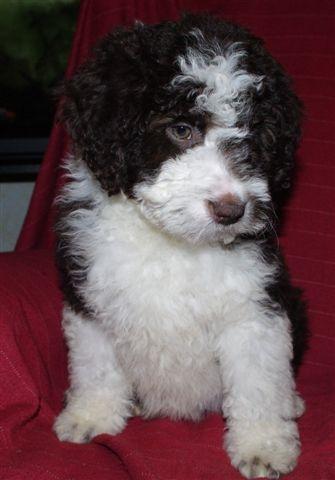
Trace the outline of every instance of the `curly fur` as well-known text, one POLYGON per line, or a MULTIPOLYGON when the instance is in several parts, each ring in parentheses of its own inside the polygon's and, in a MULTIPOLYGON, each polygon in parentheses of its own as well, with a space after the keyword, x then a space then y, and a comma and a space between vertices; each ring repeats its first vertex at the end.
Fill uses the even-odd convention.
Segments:
POLYGON ((58 244, 57 256, 65 295, 64 330, 68 342, 71 382, 65 409, 56 420, 55 431, 61 440, 83 442, 102 432, 116 434, 124 428, 127 419, 138 406, 143 416, 167 415, 173 418, 199 419, 207 410, 221 411, 226 418, 229 429, 224 442, 232 462, 247 479, 263 475, 273 479, 294 469, 301 445, 295 420, 303 412, 303 402, 295 391, 293 372, 300 362, 307 336, 305 313, 299 290, 293 288, 277 245, 275 232, 283 201, 288 197, 294 170, 294 155, 300 135, 301 104, 292 90, 289 78, 264 47, 263 42, 241 27, 206 15, 186 15, 179 21, 150 26, 140 24, 112 32, 100 42, 93 55, 63 87, 63 117, 73 141, 74 152, 67 162, 69 180, 59 201, 58 244), (173 130, 178 122, 186 123, 192 134, 182 139, 173 130), (233 221, 231 215, 238 210, 238 215, 233 221), (228 221, 222 221, 228 210, 228 221))

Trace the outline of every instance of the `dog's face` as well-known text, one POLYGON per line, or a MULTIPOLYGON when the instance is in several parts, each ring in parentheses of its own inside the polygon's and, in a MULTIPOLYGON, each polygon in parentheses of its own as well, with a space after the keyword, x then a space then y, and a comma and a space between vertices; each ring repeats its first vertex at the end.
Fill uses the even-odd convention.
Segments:
POLYGON ((300 105, 290 88, 289 81, 280 67, 264 49, 261 42, 239 27, 205 16, 188 16, 178 23, 166 23, 155 26, 136 25, 133 29, 118 30, 102 41, 94 56, 65 87, 64 115, 78 153, 86 162, 104 189, 111 195, 123 192, 137 203, 148 220, 173 236, 193 243, 218 242, 229 243, 239 236, 262 235, 272 227, 273 212, 289 188, 295 150, 299 135, 300 105))

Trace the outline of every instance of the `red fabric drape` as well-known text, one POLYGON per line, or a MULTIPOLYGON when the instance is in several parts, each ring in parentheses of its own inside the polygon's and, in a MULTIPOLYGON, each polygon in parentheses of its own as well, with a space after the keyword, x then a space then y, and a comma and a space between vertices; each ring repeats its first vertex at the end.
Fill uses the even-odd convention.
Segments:
MULTIPOLYGON (((0 357, 1 386, 0 391, 0 479, 30 479, 83 480, 88 479, 203 480, 236 479, 241 478, 229 464, 228 458, 222 449, 223 420, 217 415, 211 415, 199 424, 158 419, 147 422, 137 418, 131 420, 123 433, 115 437, 101 435, 88 445, 73 445, 59 442, 51 430, 54 415, 60 410, 62 394, 67 384, 66 351, 60 328, 61 298, 52 259, 52 243, 53 201, 61 183, 60 163, 69 146, 61 126, 55 126, 53 130, 26 220, 15 253, 0 255, 0 357)), ((281 241, 295 283, 304 288, 309 306, 312 335, 310 348, 298 378, 298 387, 307 401, 307 412, 299 422, 303 445, 303 452, 297 469, 288 477, 297 480, 335 479, 334 363, 335 339, 334 325, 335 297, 334 271, 335 261, 335 170, 334 166, 335 90, 335 4, 333 0, 183 0, 144 0, 87 0, 82 3, 67 74, 71 75, 79 64, 86 58, 93 43, 114 25, 131 23, 135 19, 150 22, 177 18, 181 10, 196 11, 205 9, 249 27, 254 33, 264 38, 268 47, 294 78, 296 89, 306 106, 303 142, 299 151, 300 174, 292 200, 286 210, 286 220, 281 241)))

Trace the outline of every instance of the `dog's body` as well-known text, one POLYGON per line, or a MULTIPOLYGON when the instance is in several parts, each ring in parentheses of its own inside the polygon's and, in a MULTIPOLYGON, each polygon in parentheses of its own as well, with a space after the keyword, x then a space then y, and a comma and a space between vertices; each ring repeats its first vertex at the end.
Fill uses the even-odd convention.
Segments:
POLYGON ((273 478, 294 468, 299 451, 299 437, 294 419, 303 412, 303 403, 296 393, 292 371, 293 351, 299 361, 304 338, 304 314, 299 297, 290 284, 273 235, 273 211, 278 207, 292 175, 293 157, 299 134, 299 104, 284 73, 256 39, 239 27, 207 17, 187 16, 179 24, 167 23, 152 27, 137 25, 133 30, 120 30, 103 41, 96 55, 67 86, 64 112, 77 152, 68 162, 70 180, 62 194, 58 249, 65 296, 64 327, 69 347, 71 382, 66 406, 54 425, 60 439, 83 442, 100 433, 119 433, 138 403, 142 415, 198 419, 207 411, 222 411, 230 427, 225 442, 233 464, 248 478, 262 475, 273 478))

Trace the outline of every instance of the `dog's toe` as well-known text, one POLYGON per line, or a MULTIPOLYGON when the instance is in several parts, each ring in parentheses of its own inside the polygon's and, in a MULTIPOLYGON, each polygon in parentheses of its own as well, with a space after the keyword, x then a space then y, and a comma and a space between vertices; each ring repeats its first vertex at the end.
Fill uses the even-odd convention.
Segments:
POLYGON ((249 479, 260 478, 267 478, 272 480, 280 478, 280 471, 276 470, 269 464, 265 464, 260 458, 255 456, 251 459, 247 461, 241 461, 238 467, 239 470, 243 476, 249 479))

